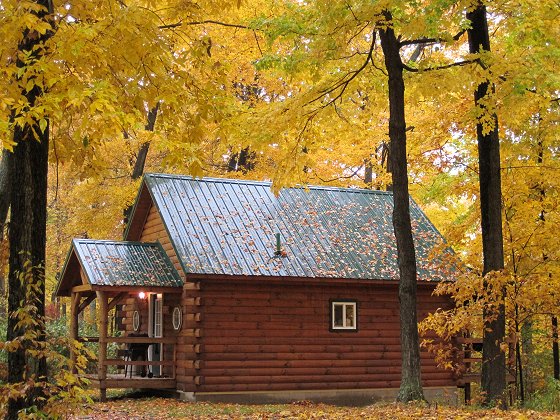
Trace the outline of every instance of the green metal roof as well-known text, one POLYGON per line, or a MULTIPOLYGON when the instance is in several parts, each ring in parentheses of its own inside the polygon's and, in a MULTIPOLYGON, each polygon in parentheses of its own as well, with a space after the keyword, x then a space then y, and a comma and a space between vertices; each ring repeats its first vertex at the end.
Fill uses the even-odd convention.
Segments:
MULTIPOLYGON (((393 280, 398 278, 397 252, 392 223, 392 193, 360 189, 316 187, 282 189, 277 197, 271 192, 271 183, 211 178, 195 179, 186 176, 155 174, 146 174, 144 181, 162 218, 176 252, 186 273, 237 275, 311 277, 393 280), (276 233, 280 233, 282 246, 286 257, 276 256, 276 233)), ((443 238, 412 199, 411 214, 417 254, 419 280, 434 281, 448 279, 453 276, 454 266, 447 260, 453 253, 444 243, 443 238)))
POLYGON ((182 280, 160 244, 156 243, 146 243, 81 239, 73 239, 72 248, 75 252, 91 284, 99 286, 130 286, 153 287, 182 287, 182 280))

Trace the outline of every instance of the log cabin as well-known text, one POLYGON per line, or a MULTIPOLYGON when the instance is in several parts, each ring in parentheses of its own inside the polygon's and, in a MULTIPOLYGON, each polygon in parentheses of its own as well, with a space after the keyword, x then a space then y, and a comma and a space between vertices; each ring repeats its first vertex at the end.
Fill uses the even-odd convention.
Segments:
MULTIPOLYGON (((105 399, 106 388, 152 388, 177 390, 183 399, 234 401, 287 401, 292 400, 363 401, 395 397, 400 384, 401 355, 399 326, 397 253, 392 224, 392 193, 362 189, 323 187, 287 188, 274 193, 269 182, 208 178, 196 179, 180 175, 145 174, 122 242, 74 238, 57 289, 57 295, 71 297, 71 337, 78 339, 78 314, 96 298, 100 309, 99 332, 99 356, 97 373, 90 378, 105 399), (116 310, 122 330, 116 337, 108 334, 108 312, 116 310), (123 346, 125 360, 107 357, 108 343, 123 346), (124 373, 111 373, 107 367, 126 364, 124 373)), ((410 204, 418 266, 418 315, 420 320, 429 313, 453 305, 449 297, 431 294, 438 282, 454 280, 453 252, 413 199, 410 204)), ((421 350, 422 380, 427 398, 454 399, 458 381, 452 372, 440 369, 430 353, 421 350)))

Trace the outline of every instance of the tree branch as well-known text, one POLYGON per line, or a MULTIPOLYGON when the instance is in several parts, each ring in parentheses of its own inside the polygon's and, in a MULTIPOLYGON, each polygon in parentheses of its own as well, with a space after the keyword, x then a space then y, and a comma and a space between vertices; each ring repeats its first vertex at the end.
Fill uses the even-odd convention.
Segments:
POLYGON ((183 25, 188 26, 200 25, 207 24, 213 24, 227 27, 231 27, 243 29, 254 30, 259 30, 245 25, 235 24, 223 22, 212 20, 205 20, 203 21, 181 22, 182 21, 171 24, 163 25, 158 26, 161 29, 171 29, 183 26, 183 25))
POLYGON ((413 72, 421 72, 434 71, 446 69, 453 67, 462 66, 479 62, 479 59, 475 59, 473 60, 467 60, 451 63, 447 65, 432 67, 427 68, 425 69, 421 69, 413 68, 403 63, 402 64, 403 68, 408 71, 413 72))
MULTIPOLYGON (((441 38, 420 38, 418 39, 412 40, 408 40, 400 41, 399 43, 399 47, 410 45, 424 44, 443 43, 447 42, 448 40, 449 39, 441 38)), ((453 36, 452 40, 455 41, 459 40, 461 37, 466 31, 466 29, 461 31, 454 36, 453 36)))
POLYGON ((373 52, 375 47, 376 41, 376 32, 374 31, 372 35, 372 42, 365 61, 358 69, 348 73, 342 77, 339 81, 329 88, 321 92, 319 96, 308 103, 308 105, 321 99, 325 96, 341 88, 341 90, 333 99, 323 106, 323 108, 331 104, 342 96, 347 88, 351 81, 355 78, 366 68, 370 61, 373 62, 373 52))

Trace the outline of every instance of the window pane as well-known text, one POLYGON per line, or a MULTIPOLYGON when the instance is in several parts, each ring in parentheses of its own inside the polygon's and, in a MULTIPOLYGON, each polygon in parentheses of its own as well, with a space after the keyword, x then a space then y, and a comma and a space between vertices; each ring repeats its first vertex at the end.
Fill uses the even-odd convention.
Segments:
POLYGON ((348 327, 355 327, 355 312, 354 314, 355 305, 353 304, 347 304, 346 306, 345 304, 346 314, 346 321, 345 326, 348 327))
POLYGON ((342 327, 344 326, 343 321, 343 305, 339 304, 335 304, 333 305, 334 309, 333 318, 334 321, 333 326, 336 327, 342 327))

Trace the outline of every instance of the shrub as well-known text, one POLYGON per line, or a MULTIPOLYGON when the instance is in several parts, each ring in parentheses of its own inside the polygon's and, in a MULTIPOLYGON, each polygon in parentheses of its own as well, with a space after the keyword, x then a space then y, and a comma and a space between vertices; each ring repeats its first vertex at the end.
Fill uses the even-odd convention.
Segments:
POLYGON ((553 411, 560 411, 560 381, 550 378, 546 383, 545 387, 535 392, 526 403, 526 407, 534 410, 553 411))

